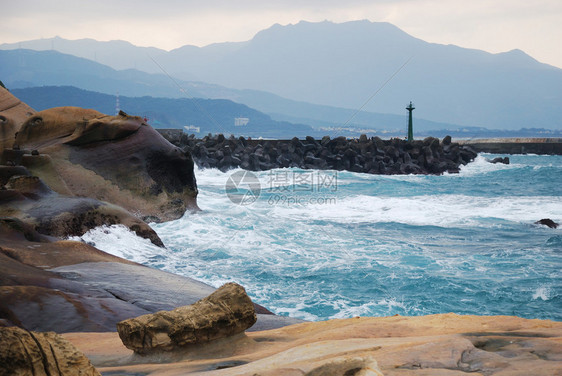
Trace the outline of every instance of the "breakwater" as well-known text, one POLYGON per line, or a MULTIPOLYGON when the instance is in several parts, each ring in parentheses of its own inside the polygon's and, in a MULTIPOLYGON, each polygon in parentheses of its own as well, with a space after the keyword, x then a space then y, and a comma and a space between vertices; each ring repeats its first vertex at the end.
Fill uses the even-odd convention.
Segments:
POLYGON ((222 134, 206 136, 200 139, 182 133, 161 131, 161 133, 172 143, 191 153, 194 160, 200 168, 217 168, 223 171, 235 168, 240 168, 253 171, 262 171, 276 168, 331 169, 376 174, 436 174, 459 172, 459 165, 465 165, 476 157, 477 153, 469 146, 452 142, 450 135, 441 140, 431 137, 410 142, 397 138, 386 140, 380 138, 363 135, 357 139, 348 139, 344 137, 315 139, 309 136, 304 139, 295 138, 288 140, 267 140, 226 137, 222 134))
POLYGON ((562 155, 562 138, 507 138, 501 139, 495 138, 493 139, 484 139, 462 140, 458 141, 462 145, 467 145, 472 147, 477 152, 483 152, 501 154, 528 154, 551 155, 562 155))

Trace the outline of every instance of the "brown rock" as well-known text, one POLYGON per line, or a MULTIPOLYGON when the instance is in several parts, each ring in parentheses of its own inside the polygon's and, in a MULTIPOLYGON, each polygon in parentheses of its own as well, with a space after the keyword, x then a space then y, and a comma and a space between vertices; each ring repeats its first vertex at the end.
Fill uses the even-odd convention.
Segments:
POLYGON ((383 376, 383 375, 379 368, 375 359, 369 357, 369 358, 356 357, 354 358, 345 358, 329 362, 314 369, 306 373, 305 376, 333 376, 340 375, 345 376, 349 375, 358 376, 383 376))
POLYGON ((8 90, 0 86, 0 153, 7 148, 12 148, 15 141, 15 135, 21 126, 35 111, 30 107, 11 94, 8 90))
POLYGON ((243 287, 234 283, 227 283, 210 295, 192 305, 177 308, 171 311, 162 311, 123 321, 117 324, 119 335, 124 345, 140 354, 145 354, 163 351, 169 351, 193 344, 199 344, 234 335, 242 332, 253 325, 257 321, 253 303, 247 295, 243 287))
MULTIPOLYGON (((91 336, 83 333, 66 337, 90 357, 96 356, 101 372, 119 371, 123 373, 148 370, 153 374, 180 376, 190 374, 214 376, 236 375, 283 376, 303 376, 308 372, 335 369, 339 365, 368 364, 367 359, 376 359, 381 372, 386 376, 460 376, 464 375, 495 376, 518 376, 522 375, 545 376, 559 375, 562 368, 562 323, 546 320, 532 320, 506 316, 463 316, 451 314, 410 317, 397 316, 370 318, 357 318, 306 323, 260 332, 246 332, 245 337, 233 337, 202 346, 195 346, 187 353, 158 354, 153 357, 131 357, 131 352, 123 346, 115 333, 91 336)), ((329 375, 355 375, 358 367, 351 366, 343 373, 334 372, 329 375)))
POLYGON ((191 155, 172 145, 140 118, 122 113, 118 116, 108 116, 93 110, 71 107, 58 107, 36 113, 23 124, 15 141, 24 150, 37 150, 40 155, 23 156, 20 161, 59 193, 94 198, 120 206, 142 218, 149 217, 153 220, 168 220, 180 218, 188 209, 197 210, 196 200, 197 190, 191 155), (39 160, 45 153, 51 158, 39 160))
POLYGON ((93 367, 89 360, 68 341, 55 333, 51 332, 46 333, 32 332, 15 327, 0 327, 0 376, 24 375, 35 376, 65 375, 92 376, 100 376, 99 372, 93 367))
POLYGON ((24 221, 41 234, 58 237, 79 236, 96 227, 104 225, 123 224, 140 236, 151 240, 155 245, 163 246, 162 242, 156 233, 145 223, 118 206, 103 202, 90 198, 65 196, 52 191, 41 179, 35 176, 13 175, 5 185, 5 190, 0 191, 0 217, 11 217, 24 221))
MULTIPOLYGON (((87 244, 73 241, 56 241, 38 233, 30 226, 19 220, 12 218, 2 218, 0 224, 0 320, 31 330, 64 332, 77 331, 100 331, 115 330, 115 322, 147 312, 119 299, 104 289, 93 287, 89 284, 76 282, 73 274, 58 273, 46 270, 66 265, 81 264, 121 264, 135 266, 133 263, 105 253, 87 244)), ((148 268, 136 266, 142 270, 148 268)))

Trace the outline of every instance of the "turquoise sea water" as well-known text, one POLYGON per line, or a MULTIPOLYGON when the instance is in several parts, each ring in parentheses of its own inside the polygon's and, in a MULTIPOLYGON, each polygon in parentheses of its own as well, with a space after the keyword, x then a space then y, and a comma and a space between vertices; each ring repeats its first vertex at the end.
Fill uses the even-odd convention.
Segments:
MULTIPOLYGON (((562 228, 552 229, 533 223, 546 217, 562 223, 562 156, 512 155, 510 165, 490 164, 484 160, 496 155, 480 155, 476 161, 462 168, 461 173, 439 176, 382 176, 345 172, 284 169, 256 173, 261 190, 255 202, 245 205, 233 203, 225 190, 225 184, 235 171, 195 170, 200 191, 198 202, 203 211, 172 222, 152 225, 169 249, 163 250, 137 238, 123 228, 97 229, 83 237, 111 253, 159 268, 198 279, 216 286, 228 281, 241 283, 253 299, 278 314, 312 320, 360 316, 419 315, 450 312, 483 315, 512 315, 562 321, 562 228)), ((238 192, 245 192, 242 180, 238 192)), ((248 195, 247 204, 257 196, 248 195)))

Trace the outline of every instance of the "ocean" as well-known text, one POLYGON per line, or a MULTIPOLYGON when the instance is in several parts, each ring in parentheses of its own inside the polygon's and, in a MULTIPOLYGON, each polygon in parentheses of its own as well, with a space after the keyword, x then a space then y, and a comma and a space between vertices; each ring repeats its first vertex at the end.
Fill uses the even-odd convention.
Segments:
POLYGON ((195 171, 199 189, 198 204, 203 211, 174 221, 151 225, 168 248, 158 248, 121 226, 97 228, 81 237, 109 253, 150 266, 197 279, 217 287, 231 280, 243 285, 253 300, 277 314, 314 321, 359 316, 421 315, 453 312, 459 314, 506 315, 562 321, 562 230, 533 224, 544 217, 562 223, 562 156, 510 155, 510 165, 487 163, 497 155, 480 154, 475 161, 461 168, 460 174, 387 176, 338 171, 283 169, 254 173, 236 169, 225 173, 212 169, 195 171))

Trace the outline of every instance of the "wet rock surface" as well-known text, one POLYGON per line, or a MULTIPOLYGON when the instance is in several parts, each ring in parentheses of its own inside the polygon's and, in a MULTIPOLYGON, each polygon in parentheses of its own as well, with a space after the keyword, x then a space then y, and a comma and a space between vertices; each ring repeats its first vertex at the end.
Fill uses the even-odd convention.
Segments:
POLYGON ((559 227, 559 224, 553 221, 553 220, 549 218, 545 218, 535 222, 535 224, 547 226, 547 227, 556 229, 557 228, 559 227))
POLYGON ((0 327, 0 376, 26 375, 41 376, 62 375, 101 376, 90 362, 72 343, 55 333, 42 333, 29 331, 15 327, 0 327))
POLYGON ((39 178, 35 176, 30 176, 30 172, 23 167, 18 168, 0 166, 0 174, 4 177, 5 183, 0 193, 0 217, 16 218, 22 221, 39 233, 50 236, 62 238, 70 236, 79 236, 96 227, 104 225, 123 224, 140 236, 151 240, 155 245, 163 246, 162 242, 156 233, 144 222, 120 207, 91 198, 62 195, 55 192, 39 178))
POLYGON ((117 328, 120 337, 126 347, 140 354, 147 354, 156 352, 177 350, 189 345, 209 343, 214 340, 229 337, 244 331, 253 325, 257 319, 253 303, 247 295, 243 287, 234 283, 227 283, 211 294, 191 305, 177 308, 171 311, 163 311, 126 320, 118 323, 117 328))
POLYGON ((496 158, 489 160, 491 159, 487 159, 488 162, 495 164, 499 163, 504 164, 510 164, 510 160, 509 157, 496 157, 496 158))
POLYGON ((468 146, 463 146, 452 142, 449 135, 441 141, 434 137, 409 142, 401 139, 384 140, 378 137, 369 138, 364 134, 358 139, 349 139, 342 137, 332 139, 327 136, 317 140, 310 136, 303 139, 294 138, 290 140, 256 140, 231 137, 226 139, 222 134, 197 139, 192 135, 183 134, 179 137, 175 136, 170 138, 178 146, 191 153, 198 166, 202 168, 217 168, 223 171, 238 167, 246 170, 257 171, 290 167, 309 169, 324 169, 343 170, 374 174, 441 174, 445 172, 454 173, 459 171, 459 167, 473 160, 477 154, 468 146))
MULTIPOLYGON (((199 281, 143 266, 106 253, 82 242, 64 241, 38 233, 33 227, 16 218, 0 218, 0 322, 18 326, 29 330, 65 332, 88 331, 115 331, 117 323, 126 319, 164 310, 171 310, 177 307, 192 304, 214 292, 214 288, 199 281)), ((269 329, 297 323, 303 321, 273 315, 261 306, 254 306, 259 318, 255 329, 269 329)))

